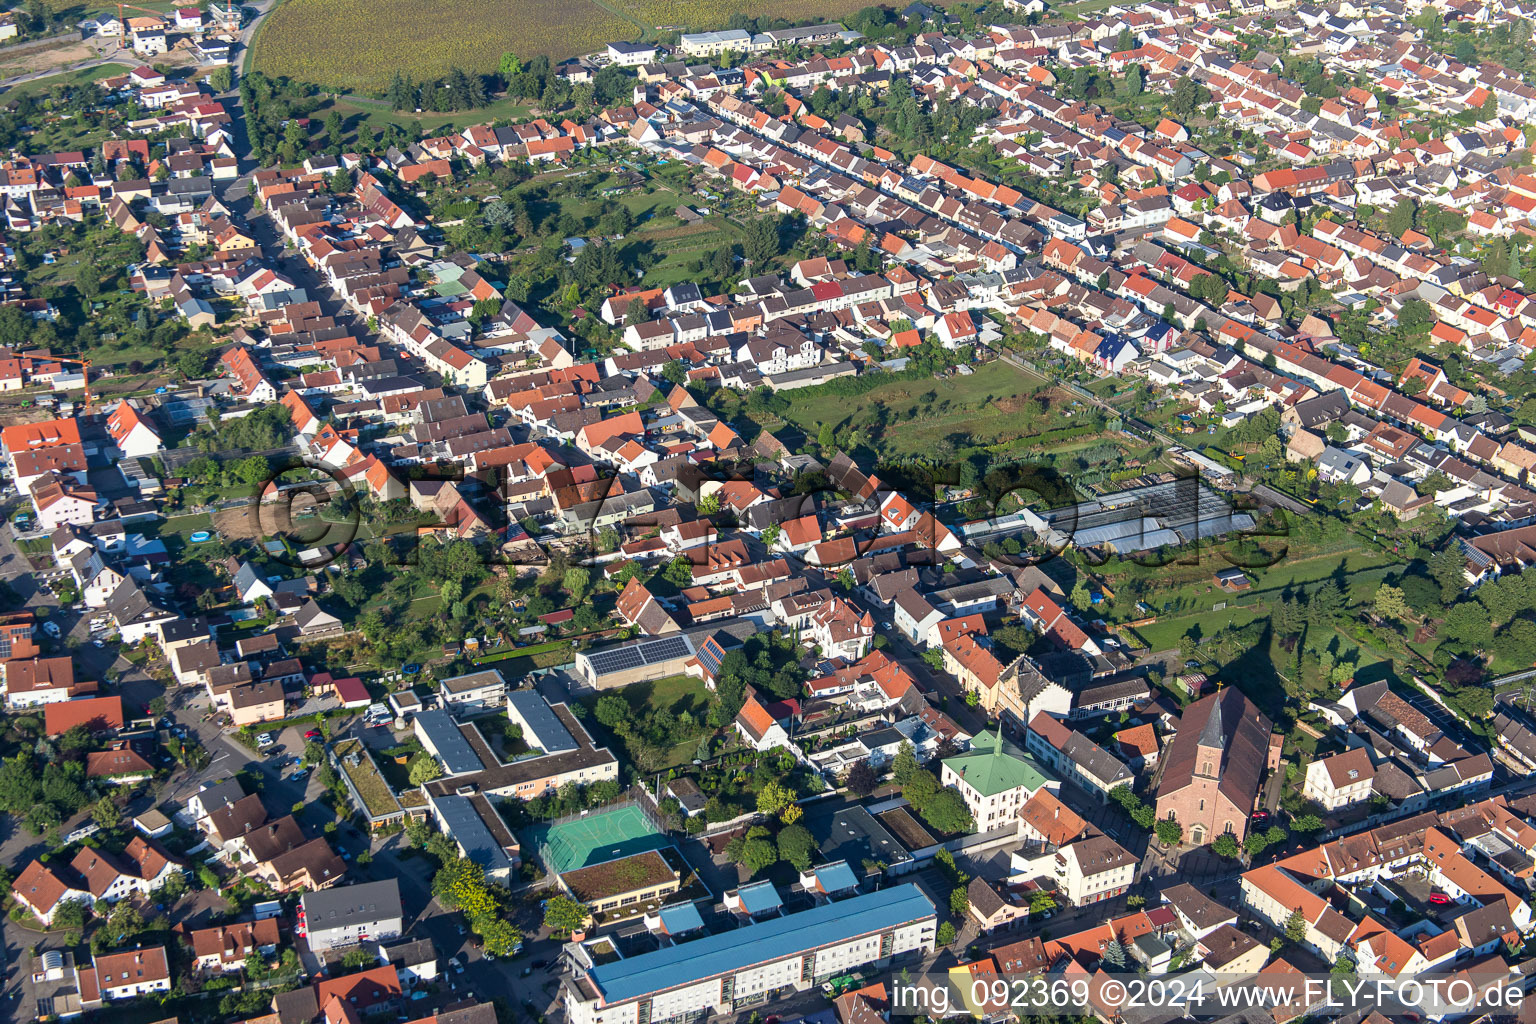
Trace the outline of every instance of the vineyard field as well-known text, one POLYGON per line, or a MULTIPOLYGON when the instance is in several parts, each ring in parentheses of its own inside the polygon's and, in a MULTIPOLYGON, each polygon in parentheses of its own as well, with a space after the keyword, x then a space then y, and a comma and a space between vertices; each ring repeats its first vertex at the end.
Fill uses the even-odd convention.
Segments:
POLYGON ((701 31, 723 27, 735 13, 797 22, 838 19, 869 5, 867 0, 468 0, 284 0, 266 17, 253 46, 252 67, 269 75, 285 76, 343 92, 382 94, 396 70, 418 81, 443 77, 454 65, 473 73, 494 72, 504 50, 526 58, 541 54, 557 60, 601 50, 610 41, 634 39, 657 28, 701 31))
POLYGON ((288 77, 341 91, 382 93, 396 70, 418 81, 441 77, 455 66, 474 73, 493 73, 504 50, 526 57, 545 55, 556 60, 600 49, 609 41, 636 38, 639 26, 588 0, 433 0, 285 0, 268 15, 255 40, 251 66, 267 74, 288 77))

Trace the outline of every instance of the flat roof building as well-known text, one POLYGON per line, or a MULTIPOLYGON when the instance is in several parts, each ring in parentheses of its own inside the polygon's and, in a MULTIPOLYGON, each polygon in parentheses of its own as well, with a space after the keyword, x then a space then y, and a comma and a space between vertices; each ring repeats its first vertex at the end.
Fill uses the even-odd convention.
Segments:
POLYGON ((465 774, 481 771, 485 767, 460 730, 459 726, 447 711, 440 709, 417 711, 414 720, 414 731, 429 753, 438 759, 449 776, 465 774))
POLYGON ((529 799, 570 782, 582 785, 618 778, 617 760, 605 747, 598 747, 564 703, 549 708, 555 719, 576 744, 572 749, 503 761, 483 737, 473 722, 457 723, 441 712, 422 712, 416 716, 417 734, 436 756, 449 749, 456 751, 454 764, 465 768, 427 785, 428 794, 437 795, 460 792, 468 785, 489 797, 529 799), (451 729, 468 750, 469 758, 458 750, 458 744, 447 733, 451 729))
POLYGON ((579 970, 564 980, 562 996, 571 1024, 638 1024, 716 1012, 731 1013, 783 988, 802 988, 864 966, 887 963, 901 954, 933 951, 937 924, 935 907, 916 885, 907 883, 631 957, 621 958, 579 970))
POLYGON ((484 869, 488 877, 505 882, 518 862, 516 858, 517 841, 482 794, 441 793, 435 794, 428 792, 427 799, 436 822, 446 835, 456 843, 462 855, 484 869))
POLYGON ((524 741, 531 747, 551 754, 578 749, 578 745, 567 729, 561 723, 546 700, 537 691, 530 689, 508 691, 506 698, 508 718, 521 727, 524 741))
POLYGON ((504 700, 506 692, 505 680, 497 669, 491 668, 442 680, 439 685, 439 690, 445 705, 456 705, 471 711, 487 709, 499 704, 504 700))

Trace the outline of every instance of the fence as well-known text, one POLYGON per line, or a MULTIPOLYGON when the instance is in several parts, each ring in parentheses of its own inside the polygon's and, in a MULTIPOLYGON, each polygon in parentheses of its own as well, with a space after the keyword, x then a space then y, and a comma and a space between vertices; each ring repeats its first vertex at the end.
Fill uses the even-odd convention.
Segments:
POLYGON ((655 833, 665 836, 667 831, 653 805, 635 795, 629 795, 588 810, 574 812, 541 822, 544 831, 536 846, 540 862, 550 874, 557 874, 585 862, 595 848, 612 844, 618 845, 636 837, 623 835, 590 844, 584 854, 576 845, 556 831, 562 827, 585 821, 595 823, 603 815, 634 808, 655 833))

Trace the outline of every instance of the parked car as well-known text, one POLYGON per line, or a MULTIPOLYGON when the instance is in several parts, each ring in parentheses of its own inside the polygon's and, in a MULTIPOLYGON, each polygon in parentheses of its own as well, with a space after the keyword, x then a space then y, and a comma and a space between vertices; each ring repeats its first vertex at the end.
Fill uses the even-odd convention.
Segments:
POLYGON ((309 730, 304 733, 304 739, 307 740, 318 739, 321 735, 319 731, 315 730, 309 730))
POLYGON ((257 745, 259 749, 265 749, 271 746, 276 742, 270 731, 257 735, 257 745))
POLYGON ((1444 906, 1453 903, 1452 899, 1448 894, 1441 892, 1431 892, 1428 898, 1430 904, 1438 906, 1444 906))

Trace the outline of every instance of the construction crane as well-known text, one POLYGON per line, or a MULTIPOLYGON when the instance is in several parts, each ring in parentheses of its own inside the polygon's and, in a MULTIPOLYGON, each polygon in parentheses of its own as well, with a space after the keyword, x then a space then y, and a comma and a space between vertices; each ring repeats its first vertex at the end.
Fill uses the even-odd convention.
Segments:
POLYGON ((93 396, 90 388, 89 377, 92 361, 88 358, 82 358, 50 355, 49 359, 65 364, 73 364, 81 367, 84 380, 84 396, 85 400, 84 407, 87 414, 92 411, 93 401, 93 396))

